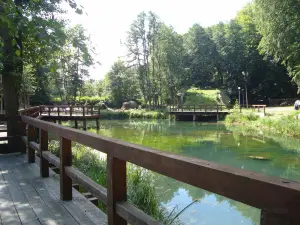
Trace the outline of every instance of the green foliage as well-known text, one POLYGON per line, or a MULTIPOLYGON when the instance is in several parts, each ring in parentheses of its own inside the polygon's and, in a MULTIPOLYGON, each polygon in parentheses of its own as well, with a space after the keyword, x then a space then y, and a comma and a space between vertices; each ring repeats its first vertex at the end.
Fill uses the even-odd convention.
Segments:
POLYGON ((218 90, 206 90, 194 88, 189 88, 185 93, 185 98, 184 105, 189 106, 199 105, 203 104, 212 105, 221 104, 220 97, 220 91, 218 90))
MULTIPOLYGON (((96 105, 100 103, 102 103, 109 102, 109 101, 108 97, 102 96, 91 96, 93 97, 85 96, 79 96, 81 97, 76 97, 75 103, 79 105, 83 105, 85 104, 92 105, 96 105)), ((63 102, 63 101, 60 97, 56 97, 51 100, 55 103, 58 104, 64 103, 63 102)))
POLYGON ((169 118, 169 113, 168 115, 167 111, 149 111, 144 109, 142 110, 132 109, 130 110, 121 111, 102 110, 101 113, 101 118, 106 119, 126 119, 130 118, 151 119, 165 119, 169 118))
POLYGON ((288 0, 283 1, 279 0, 255 0, 254 5, 256 21, 259 32, 263 35, 258 48, 267 56, 271 55, 278 61, 282 61, 287 67, 290 74, 300 87, 300 45, 299 41, 300 31, 300 22, 299 17, 300 13, 299 9, 300 5, 300 1, 288 0))
POLYGON ((242 113, 235 111, 234 112, 226 116, 225 121, 225 123, 229 125, 230 124, 246 124, 246 126, 249 122, 256 121, 259 119, 259 116, 252 112, 246 112, 242 113))

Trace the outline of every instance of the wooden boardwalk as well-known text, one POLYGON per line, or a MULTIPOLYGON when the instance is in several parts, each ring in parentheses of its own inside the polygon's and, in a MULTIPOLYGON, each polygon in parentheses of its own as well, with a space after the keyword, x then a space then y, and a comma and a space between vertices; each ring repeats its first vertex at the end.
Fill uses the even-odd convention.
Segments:
POLYGON ((25 159, 25 155, 19 154, 11 155, 0 155, 0 225, 19 225, 23 224, 34 225, 38 224, 47 225, 65 224, 70 225, 82 224, 91 225, 102 225, 107 224, 107 220, 106 215, 90 202, 82 195, 73 188, 73 201, 61 201, 59 190, 59 176, 50 170, 50 176, 47 178, 40 178, 40 167, 35 163, 29 164, 25 159))

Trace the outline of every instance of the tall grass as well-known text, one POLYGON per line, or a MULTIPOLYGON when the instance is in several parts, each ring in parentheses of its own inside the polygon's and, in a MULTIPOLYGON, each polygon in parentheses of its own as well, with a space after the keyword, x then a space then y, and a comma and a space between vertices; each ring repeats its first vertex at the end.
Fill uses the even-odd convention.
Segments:
POLYGON ((300 112, 294 112, 286 116, 276 117, 272 117, 271 115, 263 117, 260 117, 254 113, 250 112, 244 112, 242 113, 234 112, 226 116, 225 120, 225 124, 227 125, 242 124, 248 127, 264 129, 275 134, 285 135, 292 136, 300 137, 300 112))
MULTIPOLYGON (((154 174, 143 168, 138 167, 127 162, 127 187, 128 201, 136 206, 147 214, 167 225, 175 224, 180 224, 179 220, 174 218, 176 217, 175 210, 169 212, 166 208, 162 207, 157 196, 154 184, 154 174)), ((106 154, 99 154, 99 152, 90 148, 73 142, 72 147, 72 154, 73 166, 102 186, 107 187, 107 171, 106 154)), ((49 145, 49 150, 57 156, 59 157, 59 141, 51 141, 49 145)), ((104 205, 100 203, 99 207, 105 211, 104 205)))

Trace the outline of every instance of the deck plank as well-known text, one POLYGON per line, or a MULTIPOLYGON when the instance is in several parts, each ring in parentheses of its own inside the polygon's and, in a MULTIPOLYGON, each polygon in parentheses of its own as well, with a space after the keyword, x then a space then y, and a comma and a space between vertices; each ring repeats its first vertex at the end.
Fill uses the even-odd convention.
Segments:
MULTIPOLYGON (((39 173, 39 167, 36 163, 31 164, 27 164, 25 155, 18 155, 4 156, 0 155, 0 225, 30 225, 58 225, 62 224, 69 225, 83 224, 90 225, 96 224, 101 225, 107 224, 106 215, 74 189, 73 194, 74 197, 72 201, 60 201, 59 182, 54 172, 50 170, 50 178, 40 178, 39 173)), ((37 156, 37 164, 39 159, 37 156)))

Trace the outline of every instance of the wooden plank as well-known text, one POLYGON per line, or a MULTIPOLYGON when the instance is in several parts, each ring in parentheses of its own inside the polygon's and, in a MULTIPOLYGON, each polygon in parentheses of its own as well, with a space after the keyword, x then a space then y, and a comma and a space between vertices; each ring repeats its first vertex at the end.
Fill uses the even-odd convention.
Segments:
POLYGON ((35 131, 34 126, 30 125, 28 125, 28 137, 27 141, 28 151, 27 156, 28 154, 28 162, 30 163, 34 163, 35 161, 35 150, 30 146, 30 142, 33 141, 34 141, 35 135, 35 131))
POLYGON ((68 176, 72 178, 72 180, 80 184, 88 191, 93 195, 103 202, 105 205, 107 202, 107 189, 102 186, 98 184, 94 181, 73 167, 65 167, 65 171, 68 176))
POLYGON ((65 169, 66 166, 71 166, 72 164, 72 151, 71 140, 65 138, 61 138, 60 143, 61 141, 60 152, 60 194, 61 200, 72 200, 72 179, 66 174, 65 169))
POLYGON ((111 225, 127 225, 127 221, 116 213, 116 203, 119 201, 126 201, 127 199, 126 175, 126 161, 121 160, 108 155, 107 160, 107 187, 108 185, 107 192, 107 208, 108 224, 111 225))
POLYGON ((45 158, 43 154, 44 152, 48 151, 48 132, 42 129, 39 130, 40 144, 40 150, 41 154, 40 161, 40 176, 43 177, 49 177, 49 161, 46 159, 45 158))
MULTIPOLYGON (((72 189, 73 193, 73 200, 71 201, 62 201, 60 202, 65 208, 74 218, 79 224, 84 225, 84 224, 89 225, 91 224, 106 225, 107 223, 106 215, 86 199, 77 191, 74 188, 72 189)), ((58 182, 54 177, 57 176, 50 169, 50 177, 41 180, 46 186, 49 191, 57 198, 59 199, 60 197, 60 190, 58 182)), ((37 174, 38 168, 39 167, 35 164, 30 164, 28 165, 32 168, 32 172, 37 174)))
POLYGON ((299 222, 297 221, 293 221, 288 218, 287 218, 283 216, 278 216, 278 214, 273 214, 275 213, 268 212, 264 210, 261 210, 261 214, 260 225, 299 225, 299 222))
POLYGON ((298 213, 300 208, 300 202, 297 200, 300 199, 300 183, 276 177, 272 177, 257 173, 221 165, 211 162, 193 158, 186 157, 149 148, 111 138, 105 137, 99 135, 61 126, 27 117, 22 117, 25 123, 29 123, 49 131, 63 137, 98 150, 101 146, 101 151, 115 157, 132 163, 200 188, 210 191, 254 207, 271 211, 275 209, 285 209, 283 210, 276 210, 283 215, 288 215, 299 219, 298 213))
POLYGON ((133 225, 163 225, 163 223, 156 220, 142 211, 131 204, 127 202, 118 202, 116 205, 116 212, 123 218, 128 222, 133 225))
POLYGON ((3 224, 4 225, 8 225, 12 224, 16 225, 20 225, 22 224, 15 208, 12 200, 10 194, 1 194, 0 197, 0 209, 1 221, 3 224))

